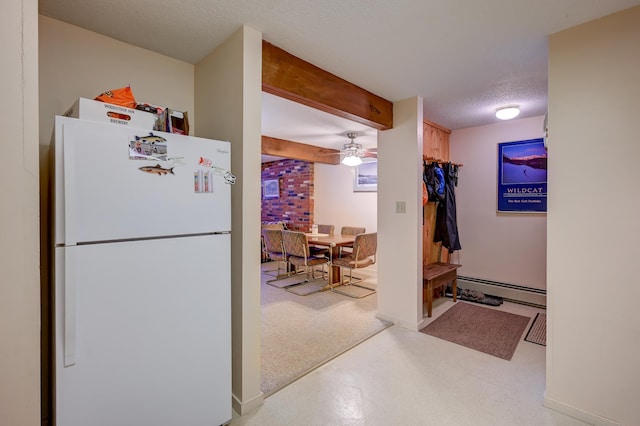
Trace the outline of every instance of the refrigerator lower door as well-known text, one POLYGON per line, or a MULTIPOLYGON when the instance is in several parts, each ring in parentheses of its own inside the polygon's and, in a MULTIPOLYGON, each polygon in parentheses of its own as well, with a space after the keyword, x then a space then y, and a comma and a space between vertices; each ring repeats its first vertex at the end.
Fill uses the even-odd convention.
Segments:
POLYGON ((219 425, 231 420, 230 234, 99 244, 56 249, 56 280, 55 416, 57 426, 116 425, 123 426, 155 425, 219 425))

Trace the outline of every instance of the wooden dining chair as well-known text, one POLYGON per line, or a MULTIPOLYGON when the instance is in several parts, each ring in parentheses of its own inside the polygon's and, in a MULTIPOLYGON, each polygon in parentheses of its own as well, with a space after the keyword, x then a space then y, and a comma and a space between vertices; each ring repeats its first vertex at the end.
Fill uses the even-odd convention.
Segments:
MULTIPOLYGON (((311 254, 307 238, 303 232, 295 231, 282 231, 284 251, 289 263, 298 269, 304 267, 307 276, 306 280, 315 279, 315 275, 314 266, 329 264, 330 259, 323 256, 315 256, 311 254)), ((325 271, 323 267, 322 272, 322 279, 325 279, 325 271)))
POLYGON ((261 259, 263 263, 269 260, 267 253, 265 250, 263 231, 269 229, 282 230, 286 229, 284 222, 263 222, 261 226, 261 239, 262 255, 262 259, 261 259))
POLYGON ((278 265, 276 274, 274 280, 267 281, 267 284, 274 281, 287 277, 291 274, 284 247, 283 240, 283 231, 279 229, 264 229, 262 232, 263 250, 268 259, 275 261, 278 265), (282 263, 285 263, 285 274, 280 274, 282 263))
POLYGON ((365 268, 372 265, 376 262, 377 242, 377 232, 367 234, 363 233, 356 235, 353 246, 353 252, 332 260, 332 265, 349 270, 348 281, 340 284, 348 286, 351 285, 365 289, 370 291, 357 296, 341 291, 339 286, 333 291, 352 297, 360 298, 376 292, 376 289, 356 283, 361 280, 355 281, 352 273, 353 269, 365 268))
MULTIPOLYGON (((354 235, 363 234, 367 231, 365 227, 343 226, 341 229, 341 235, 354 235)), ((339 257, 342 257, 344 252, 344 255, 348 255, 352 253, 353 249, 353 245, 346 245, 340 247, 339 253, 339 257)), ((350 279, 357 280, 362 280, 362 278, 353 276, 352 278, 351 273, 349 275, 350 279)))
POLYGON ((328 234, 329 236, 333 236, 334 234, 335 226, 333 225, 325 225, 319 224, 318 227, 318 233, 323 234, 328 234))
MULTIPOLYGON (((341 235, 355 235, 362 234, 366 232, 366 228, 364 227, 343 226, 341 229, 341 235)), ((343 246, 347 248, 346 252, 351 252, 351 250, 352 246, 343 246)))
MULTIPOLYGON (((325 247, 317 247, 311 244, 310 249, 311 254, 315 256, 321 256, 330 257, 329 249, 325 247)), ((326 234, 333 237, 335 226, 333 225, 324 225, 318 224, 318 234, 326 234)))
POLYGON ((363 227, 343 226, 341 229, 341 235, 355 235, 367 232, 365 227, 363 227))

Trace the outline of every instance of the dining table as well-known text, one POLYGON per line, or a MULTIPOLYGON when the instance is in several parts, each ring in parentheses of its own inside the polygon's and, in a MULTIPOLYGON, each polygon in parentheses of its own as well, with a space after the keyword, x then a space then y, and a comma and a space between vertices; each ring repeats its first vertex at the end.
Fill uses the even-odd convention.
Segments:
MULTIPOLYGON (((329 248, 331 255, 331 259, 339 256, 341 247, 352 246, 355 240, 355 235, 338 235, 316 234, 306 233, 309 246, 310 245, 329 248)), ((330 268, 329 281, 329 289, 337 284, 340 285, 342 283, 341 268, 336 266, 331 266, 330 268)))

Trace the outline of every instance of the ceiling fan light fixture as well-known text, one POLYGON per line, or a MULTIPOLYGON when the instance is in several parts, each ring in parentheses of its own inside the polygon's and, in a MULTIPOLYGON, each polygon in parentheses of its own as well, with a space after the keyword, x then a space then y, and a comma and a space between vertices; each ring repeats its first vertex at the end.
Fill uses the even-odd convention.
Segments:
POLYGON ((514 118, 518 116, 520 112, 519 106, 517 105, 510 105, 512 106, 502 107, 497 109, 496 112, 496 117, 501 120, 509 120, 514 118))
POLYGON ((354 167, 359 165, 363 163, 362 159, 359 156, 355 155, 348 155, 347 157, 346 155, 342 161, 343 166, 344 165, 354 167))
POLYGON ((363 163, 361 157, 364 156, 364 151, 361 144, 355 143, 354 139, 357 137, 357 133, 351 132, 346 134, 350 141, 349 143, 343 145, 343 150, 346 154, 342 162, 343 165, 354 167, 359 165, 363 163))

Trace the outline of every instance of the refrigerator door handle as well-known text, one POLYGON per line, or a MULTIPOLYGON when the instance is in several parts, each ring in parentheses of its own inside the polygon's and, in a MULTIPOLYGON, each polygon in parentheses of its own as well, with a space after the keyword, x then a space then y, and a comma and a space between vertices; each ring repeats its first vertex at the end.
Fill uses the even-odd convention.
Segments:
POLYGON ((66 246, 72 246, 76 244, 75 219, 75 205, 76 189, 75 166, 75 155, 73 141, 68 137, 63 137, 64 181, 63 187, 64 189, 64 237, 66 246))
POLYGON ((64 351, 64 367, 74 366, 76 362, 76 283, 75 275, 76 267, 75 248, 66 248, 64 258, 64 351))

